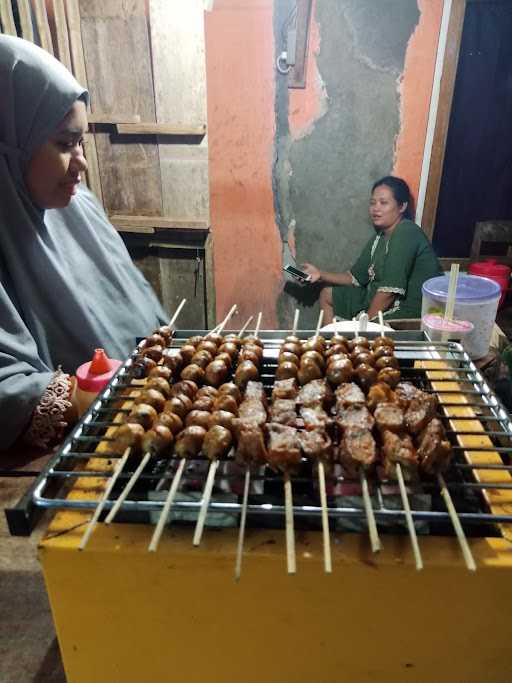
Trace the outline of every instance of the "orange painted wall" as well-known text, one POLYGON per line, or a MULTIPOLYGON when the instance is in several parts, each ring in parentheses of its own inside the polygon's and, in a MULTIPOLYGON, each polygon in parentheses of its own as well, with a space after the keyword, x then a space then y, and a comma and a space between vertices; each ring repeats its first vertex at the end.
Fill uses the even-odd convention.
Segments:
POLYGON ((413 196, 417 199, 430 103, 440 26, 443 8, 443 0, 418 0, 418 7, 421 13, 420 21, 409 41, 406 55, 404 72, 401 84, 401 129, 396 144, 395 159, 393 174, 402 177, 409 183, 413 196))
POLYGON ((274 98, 274 71, 273 0, 216 0, 213 11, 205 14, 208 115, 208 130, 211 222, 213 233, 217 318, 221 319, 234 302, 239 305, 239 315, 234 319, 234 327, 251 315, 263 312, 262 328, 277 328, 276 303, 281 286, 281 242, 274 215, 272 180, 273 147, 275 131, 274 98))
MULTIPOLYGON (((234 302, 240 306, 234 327, 251 315, 263 312, 263 328, 277 327, 277 300, 282 288, 282 246, 275 215, 272 182, 275 127, 275 66, 273 12, 274 0, 215 0, 213 11, 205 13, 211 223, 213 232, 215 281, 218 319, 222 318, 234 302)), ((443 0, 418 0, 420 20, 407 48, 404 73, 399 84, 401 95, 401 126, 395 145, 393 173, 407 179, 416 198, 419 184, 443 0)), ((315 22, 315 6, 313 6, 309 46, 306 90, 289 90, 289 123, 292 140, 308 134, 309 127, 324 114, 329 105, 316 64, 316 55, 322 47, 321 27, 315 22)))

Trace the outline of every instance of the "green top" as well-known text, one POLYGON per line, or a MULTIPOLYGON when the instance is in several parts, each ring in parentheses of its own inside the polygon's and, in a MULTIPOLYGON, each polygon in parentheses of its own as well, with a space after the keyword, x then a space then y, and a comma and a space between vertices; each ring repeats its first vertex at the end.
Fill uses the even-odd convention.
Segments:
POLYGON ((388 240, 380 233, 369 240, 360 256, 350 271, 355 285, 365 288, 364 309, 367 310, 377 291, 392 293, 396 295, 395 301, 392 307, 386 311, 386 317, 417 318, 421 316, 422 292, 422 285, 428 279, 442 274, 443 271, 428 239, 420 227, 410 220, 404 219, 397 225, 388 240))

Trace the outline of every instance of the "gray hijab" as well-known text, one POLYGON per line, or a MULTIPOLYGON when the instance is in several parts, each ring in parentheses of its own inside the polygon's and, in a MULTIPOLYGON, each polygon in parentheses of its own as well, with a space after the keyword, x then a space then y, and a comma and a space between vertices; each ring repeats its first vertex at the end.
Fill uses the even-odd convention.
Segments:
POLYGON ((58 366, 72 374, 78 365, 90 359, 95 348, 101 345, 112 358, 124 359, 134 347, 136 337, 146 335, 167 318, 149 285, 132 262, 122 240, 111 225, 93 194, 81 186, 67 208, 43 211, 33 204, 26 189, 23 178, 27 163, 35 151, 50 137, 78 97, 87 101, 87 93, 61 64, 45 51, 22 39, 0 35, 0 449, 8 447, 26 427, 34 410, 58 366))

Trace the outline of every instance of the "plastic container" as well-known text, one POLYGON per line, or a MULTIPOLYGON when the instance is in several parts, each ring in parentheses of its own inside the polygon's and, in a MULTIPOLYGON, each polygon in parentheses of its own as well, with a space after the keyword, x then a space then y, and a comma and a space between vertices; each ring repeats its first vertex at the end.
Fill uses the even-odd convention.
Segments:
MULTIPOLYGON (((488 278, 463 274, 458 277, 454 314, 455 319, 468 321, 472 323, 474 327, 473 331, 464 338, 464 346, 472 359, 482 358, 488 353, 490 340, 501 292, 500 287, 497 283, 488 278)), ((445 275, 429 279, 423 285, 422 318, 429 314, 436 314, 444 316, 449 282, 449 276, 445 275)))
POLYGON ((450 320, 446 320, 440 315, 431 314, 423 316, 421 329, 424 330, 432 341, 443 341, 447 340, 465 342, 466 338, 474 330, 474 324, 468 321, 450 320))
POLYGON ((504 302, 507 290, 508 291, 511 272, 511 268, 505 265, 497 263, 496 259, 488 259, 470 265, 468 269, 469 274, 486 277, 493 280, 499 284, 501 289, 501 296, 499 301, 498 308, 502 306, 504 302))
POLYGON ((83 364, 77 368, 76 372, 77 382, 76 399, 79 415, 82 415, 89 407, 95 399, 98 394, 106 387, 121 364, 121 361, 108 358, 104 350, 101 348, 95 350, 92 360, 83 364))

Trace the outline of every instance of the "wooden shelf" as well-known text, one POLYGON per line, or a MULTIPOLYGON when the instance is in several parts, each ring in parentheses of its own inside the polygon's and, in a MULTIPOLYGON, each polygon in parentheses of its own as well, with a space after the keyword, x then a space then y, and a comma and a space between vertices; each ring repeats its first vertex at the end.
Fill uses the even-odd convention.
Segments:
POLYGON ((116 127, 118 134, 149 135, 163 135, 186 136, 204 136, 206 133, 206 125, 193 126, 151 123, 117 123, 116 127))
POLYGON ((140 116, 136 115, 130 116, 131 115, 113 114, 106 114, 88 113, 88 122, 93 125, 96 124, 112 125, 123 124, 140 124, 140 116))
POLYGON ((208 232, 210 228, 209 223, 203 220, 193 220, 169 217, 149 216, 126 216, 113 214, 109 216, 110 221, 118 231, 146 234, 153 234, 159 230, 178 230, 182 231, 187 230, 202 232, 208 232))

